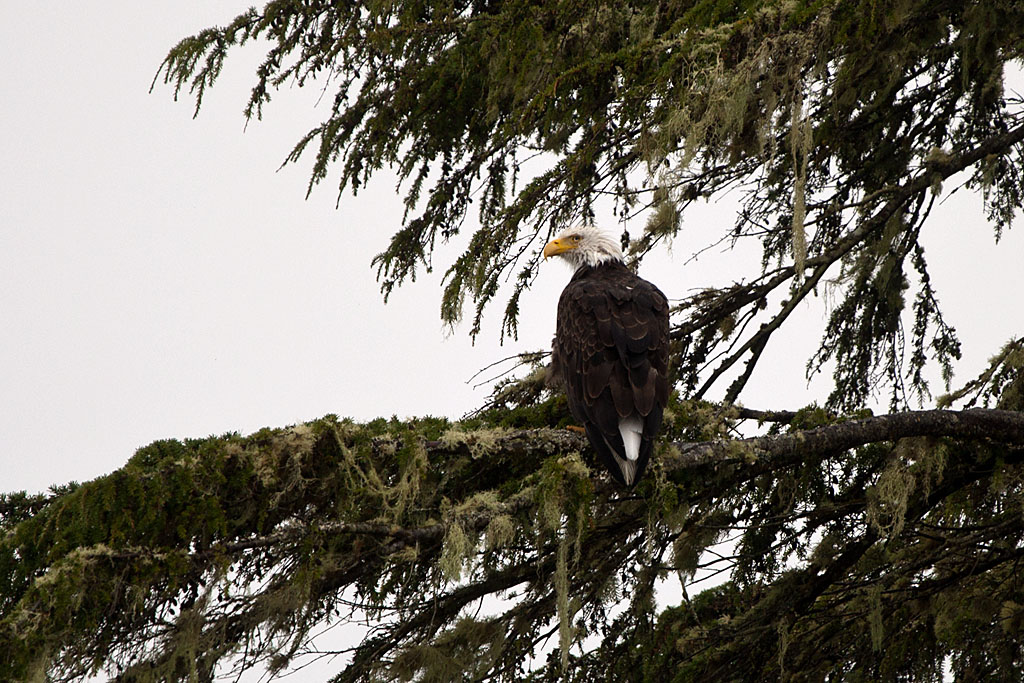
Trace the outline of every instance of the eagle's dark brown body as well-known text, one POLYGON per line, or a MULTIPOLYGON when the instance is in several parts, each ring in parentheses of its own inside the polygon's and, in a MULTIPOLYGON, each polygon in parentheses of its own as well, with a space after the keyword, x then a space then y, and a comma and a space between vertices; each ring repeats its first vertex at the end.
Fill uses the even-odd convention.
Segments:
POLYGON ((634 274, 621 261, 613 260, 597 265, 580 267, 562 293, 558 304, 556 333, 553 344, 553 371, 564 379, 569 405, 575 418, 583 423, 590 441, 602 462, 619 483, 631 487, 640 479, 650 458, 654 438, 660 426, 669 391, 668 375, 668 302, 658 288, 634 274), (635 462, 635 472, 623 471, 622 459, 626 457, 620 423, 632 417, 638 418, 642 426, 639 454, 635 462))

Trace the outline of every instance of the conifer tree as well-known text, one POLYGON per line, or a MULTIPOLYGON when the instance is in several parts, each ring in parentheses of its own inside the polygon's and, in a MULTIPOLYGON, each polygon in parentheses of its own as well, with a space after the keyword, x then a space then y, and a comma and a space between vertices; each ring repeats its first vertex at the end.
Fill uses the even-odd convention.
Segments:
POLYGON ((266 47, 245 115, 255 119, 283 84, 326 86, 335 96, 323 123, 302 135, 286 161, 312 160, 310 189, 326 180, 356 192, 383 167, 399 170, 407 215, 375 262, 384 296, 430 266, 438 240, 464 246, 445 274, 440 315, 479 333, 485 312, 502 305, 501 330, 515 335, 520 294, 531 284, 546 237, 570 223, 593 220, 605 199, 619 218, 647 216, 643 229, 622 235, 634 264, 680 235, 707 243, 757 241, 763 255, 743 280, 678 301, 672 312, 674 392, 654 464, 633 493, 620 491, 594 467, 587 442, 572 431, 564 398, 544 383, 543 353, 527 359, 534 371, 497 387, 490 402, 466 420, 378 420, 362 424, 330 416, 306 424, 201 440, 154 442, 109 476, 36 495, 0 495, 0 680, 205 681, 251 667, 281 674, 302 663, 313 635, 334 624, 368 623, 367 632, 336 660, 335 682, 379 680, 943 680, 944 670, 957 681, 1024 680, 1024 340, 993 340, 986 372, 935 399, 926 379, 935 368, 950 382, 961 344, 941 310, 920 237, 949 182, 979 192, 996 239, 1009 228, 1024 199, 1024 102, 1005 87, 1006 71, 1024 62, 1024 4, 1010 0, 850 0, 552 2, 547 0, 345 2, 274 0, 174 45, 154 81, 202 105, 230 53, 250 42, 266 47), (740 405, 764 350, 799 305, 827 281, 835 298, 807 372, 834 368, 830 393, 805 407, 740 405), (731 190, 743 197, 737 222, 723 228, 687 225, 688 207, 731 190), (655 586, 674 576, 685 586, 680 604, 658 608, 655 586), (877 417, 864 409, 881 392, 891 409, 877 417), (686 590, 711 573, 720 579, 712 588, 686 590))

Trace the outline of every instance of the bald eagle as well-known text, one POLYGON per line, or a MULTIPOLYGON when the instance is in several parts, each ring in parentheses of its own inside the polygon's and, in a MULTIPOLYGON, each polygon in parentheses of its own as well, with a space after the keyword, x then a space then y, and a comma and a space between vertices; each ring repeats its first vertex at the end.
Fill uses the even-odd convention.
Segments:
POLYGON ((575 267, 575 272, 559 299, 553 348, 552 373, 564 380, 571 414, 584 425, 588 439, 612 477, 627 488, 635 485, 645 471, 668 397, 668 304, 663 292, 628 269, 615 239, 594 227, 566 229, 544 247, 543 257, 560 256, 575 267))

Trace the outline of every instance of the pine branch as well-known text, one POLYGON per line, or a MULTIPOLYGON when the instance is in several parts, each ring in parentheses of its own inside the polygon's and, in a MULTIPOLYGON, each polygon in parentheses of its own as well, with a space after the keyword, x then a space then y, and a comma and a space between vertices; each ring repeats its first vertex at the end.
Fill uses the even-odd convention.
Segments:
MULTIPOLYGON (((825 426, 778 435, 702 442, 677 442, 670 444, 678 450, 679 456, 670 456, 665 465, 668 471, 714 464, 740 463, 768 457, 773 463, 794 458, 840 451, 873 443, 925 436, 983 440, 1008 444, 1024 444, 1024 414, 1015 411, 977 408, 959 411, 943 410, 908 411, 839 422, 825 426)), ((511 430, 494 439, 490 446, 494 451, 517 455, 540 451, 546 453, 589 449, 585 437, 571 430, 511 430)), ((791 421, 796 413, 740 409, 739 416, 766 420, 791 421)), ((471 441, 455 445, 438 441, 424 443, 429 452, 450 452, 454 449, 468 453, 472 447, 471 441)))
MULTIPOLYGON (((824 629, 832 623, 841 624, 849 618, 841 608, 865 587, 849 580, 843 581, 871 548, 886 537, 875 525, 869 524, 857 534, 835 547, 823 558, 812 559, 804 567, 786 572, 738 619, 710 626, 716 633, 709 638, 720 645, 701 665, 714 678, 730 678, 745 670, 749 675, 764 671, 771 661, 777 659, 781 630, 797 630, 801 621, 816 621, 813 628, 824 629), (840 606, 836 612, 829 611, 831 604, 840 606)), ((905 420, 899 414, 870 418, 849 430, 818 435, 849 448, 861 440, 891 440, 897 436, 932 436, 957 434, 965 438, 986 438, 990 431, 1001 431, 1003 443, 1024 444, 1024 415, 1002 411, 965 411, 953 417, 943 411, 925 411, 905 420)), ((1024 449, 1017 448, 1009 453, 993 453, 977 461, 973 452, 950 463, 940 482, 933 487, 918 487, 908 500, 904 518, 905 527, 913 526, 931 510, 972 483, 992 475, 999 466, 1024 463, 1024 449)), ((983 558, 976 554, 969 555, 964 567, 936 579, 934 575, 922 583, 919 591, 906 586, 899 597, 887 596, 890 607, 907 600, 918 600, 944 583, 946 587, 1021 557, 1021 549, 1009 549, 983 558)), ((912 568, 895 568, 883 575, 896 584, 894 577, 918 576, 912 568)), ((816 656, 803 640, 799 651, 792 654, 793 660, 813 660, 816 656)), ((1020 532, 1019 516, 1012 529, 1006 532, 1011 538, 1020 532)), ((948 546, 937 545, 936 549, 943 557, 949 553, 948 546)), ((920 570, 936 566, 935 560, 921 563, 920 570)), ((776 453, 786 453, 785 446, 776 453)))
MULTIPOLYGON (((880 208, 835 242, 824 252, 805 260, 804 268, 813 268, 815 273, 787 298, 781 311, 764 324, 731 355, 720 363, 695 394, 696 398, 703 396, 717 379, 748 352, 750 356, 744 373, 729 387, 725 400, 730 403, 737 398, 772 333, 781 325, 799 302, 803 300, 827 271, 882 231, 889 221, 913 201, 934 190, 937 184, 995 155, 1005 155, 1024 140, 1024 124, 1003 133, 989 136, 971 148, 953 155, 943 155, 940 160, 929 162, 903 185, 875 193, 875 199, 889 198, 880 208)), ((717 326, 751 304, 760 305, 768 296, 798 275, 795 264, 781 267, 763 274, 750 284, 733 286, 709 305, 702 307, 697 316, 671 328, 670 338, 674 340, 684 339, 704 328, 717 326)))
POLYGON ((735 408, 738 419, 752 419, 761 422, 769 422, 786 424, 791 423, 798 413, 796 411, 782 410, 760 410, 741 406, 735 408))
POLYGON ((931 410, 901 412, 838 423, 781 435, 696 443, 673 443, 681 455, 677 463, 668 465, 669 470, 715 464, 750 462, 765 457, 774 465, 809 456, 841 451, 867 444, 923 436, 982 440, 1015 445, 1024 444, 1024 413, 1004 410, 972 409, 960 411, 931 410))
MULTIPOLYGON (((748 465, 758 471, 789 465, 804 459, 875 443, 918 437, 942 437, 979 440, 1016 445, 1024 445, 1024 412, 978 408, 960 411, 936 410, 903 412, 846 421, 785 434, 703 442, 675 442, 671 444, 678 452, 666 456, 664 467, 667 473, 710 465, 748 465)), ((289 525, 273 534, 211 547, 194 554, 196 560, 295 542, 313 533, 335 536, 362 535, 375 537, 384 542, 378 551, 382 558, 418 544, 439 541, 444 535, 446 525, 441 523, 420 527, 403 527, 392 524, 325 522, 312 527, 298 523, 289 525)), ((574 430, 537 429, 533 430, 510 430, 487 440, 489 452, 517 456, 585 451, 590 448, 585 437, 574 430)), ((480 532, 497 516, 517 514, 533 504, 529 498, 518 497, 489 509, 479 509, 459 517, 459 522, 469 530, 480 532)), ((446 453, 471 453, 477 443, 470 432, 462 442, 431 440, 423 444, 431 456, 446 453)), ((796 413, 740 409, 740 417, 789 421, 796 413)), ((602 480, 597 486, 606 495, 614 496, 617 490, 611 483, 602 480)), ((118 551, 115 555, 127 559, 149 551, 134 549, 118 551)))

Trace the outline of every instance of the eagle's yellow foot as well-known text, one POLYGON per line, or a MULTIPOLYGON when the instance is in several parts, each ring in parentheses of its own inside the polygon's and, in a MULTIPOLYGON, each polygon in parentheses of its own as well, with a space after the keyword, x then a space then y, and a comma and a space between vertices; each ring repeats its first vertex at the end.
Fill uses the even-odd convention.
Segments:
POLYGON ((582 434, 586 434, 585 428, 580 426, 574 425, 568 425, 564 428, 582 434))

